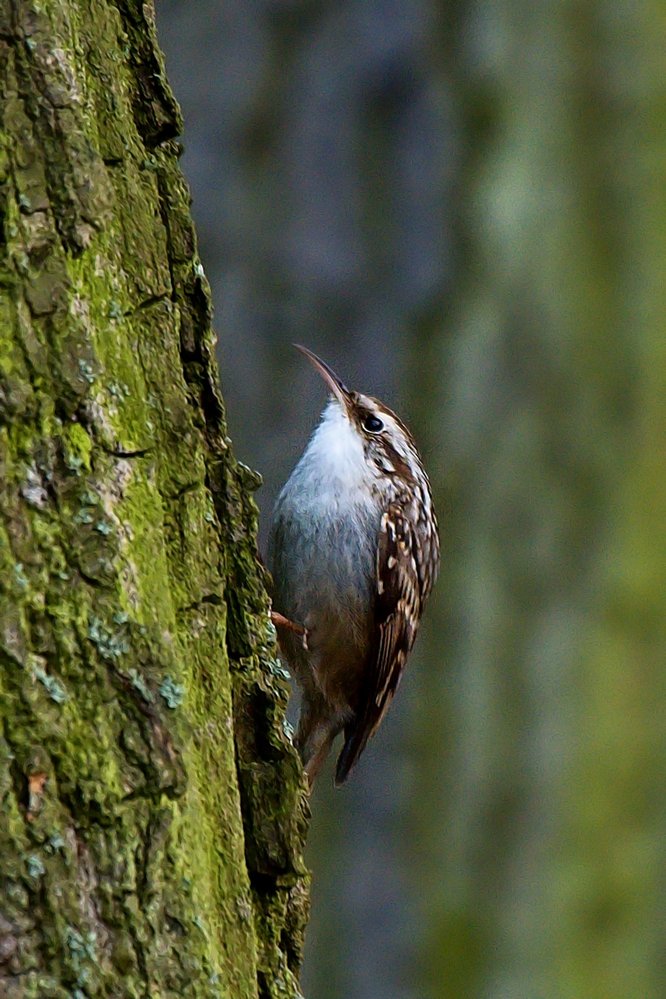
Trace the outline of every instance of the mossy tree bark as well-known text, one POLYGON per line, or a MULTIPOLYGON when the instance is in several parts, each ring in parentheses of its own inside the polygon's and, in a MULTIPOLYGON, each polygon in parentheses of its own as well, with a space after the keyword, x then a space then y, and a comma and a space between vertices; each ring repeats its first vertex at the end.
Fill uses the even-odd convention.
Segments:
POLYGON ((286 688, 280 673, 254 539, 253 475, 234 461, 216 383, 207 286, 196 253, 186 189, 177 165, 179 113, 164 78, 150 10, 136 0, 12 0, 0 10, 1 187, 0 306, 0 994, 10 997, 295 996, 308 885, 301 858, 306 815, 299 762, 284 729, 286 688))

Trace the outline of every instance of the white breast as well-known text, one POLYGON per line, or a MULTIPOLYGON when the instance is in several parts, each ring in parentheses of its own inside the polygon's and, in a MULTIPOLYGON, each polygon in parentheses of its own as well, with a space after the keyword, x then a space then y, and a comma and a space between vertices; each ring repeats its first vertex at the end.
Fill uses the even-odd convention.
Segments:
POLYGON ((318 614, 328 617, 359 617, 359 608, 368 605, 368 593, 373 584, 377 534, 380 511, 377 497, 372 488, 374 477, 364 457, 362 440, 350 423, 337 401, 331 400, 302 457, 282 490, 276 504, 269 548, 269 564, 274 576, 276 595, 281 611, 300 621, 318 614))
POLYGON ((289 491, 293 500, 298 497, 308 508, 321 507, 329 511, 330 516, 337 517, 348 507, 355 506, 369 494, 372 476, 365 459, 361 437, 353 427, 337 400, 331 399, 323 413, 320 422, 285 487, 284 492, 289 491))

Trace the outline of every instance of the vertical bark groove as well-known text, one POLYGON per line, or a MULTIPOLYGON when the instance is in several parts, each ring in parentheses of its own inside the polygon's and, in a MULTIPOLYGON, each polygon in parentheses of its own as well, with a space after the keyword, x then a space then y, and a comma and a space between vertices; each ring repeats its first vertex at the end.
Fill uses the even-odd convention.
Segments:
POLYGON ((226 433, 213 356, 208 287, 197 256, 187 190, 178 167, 180 114, 164 77, 150 9, 141 3, 68 0, 33 3, 14 0, 0 13, 1 139, 0 346, 0 850, 3 862, 0 902, 0 991, 6 996, 294 996, 307 906, 307 877, 301 857, 306 820, 300 766, 283 726, 287 689, 278 666, 262 576, 255 554, 254 476, 236 463, 226 433))

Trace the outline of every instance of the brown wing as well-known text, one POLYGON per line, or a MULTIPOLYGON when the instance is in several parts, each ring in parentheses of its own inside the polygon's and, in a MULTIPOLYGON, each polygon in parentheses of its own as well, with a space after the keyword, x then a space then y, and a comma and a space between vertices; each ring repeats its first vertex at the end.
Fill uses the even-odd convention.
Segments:
POLYGON ((384 513, 381 520, 376 565, 376 587, 375 602, 376 632, 366 671, 366 682, 355 717, 345 728, 346 740, 337 763, 336 784, 343 782, 382 720, 398 687, 407 657, 413 645, 421 613, 421 589, 417 568, 412 526, 398 505, 392 504, 384 513))

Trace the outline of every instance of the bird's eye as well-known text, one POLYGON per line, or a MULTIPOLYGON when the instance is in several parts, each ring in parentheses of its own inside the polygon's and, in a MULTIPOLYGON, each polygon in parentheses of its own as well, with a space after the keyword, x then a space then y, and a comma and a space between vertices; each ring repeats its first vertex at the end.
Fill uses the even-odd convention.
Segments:
POLYGON ((384 428, 384 424, 382 420, 373 415, 369 415, 364 418, 362 426, 366 431, 375 434, 381 432, 384 428))

